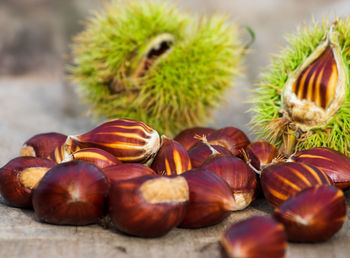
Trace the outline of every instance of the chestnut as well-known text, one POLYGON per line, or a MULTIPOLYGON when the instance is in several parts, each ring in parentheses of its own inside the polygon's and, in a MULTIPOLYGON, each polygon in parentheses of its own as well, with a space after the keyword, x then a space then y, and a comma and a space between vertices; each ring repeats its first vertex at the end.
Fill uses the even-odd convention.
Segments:
POLYGON ((144 123, 140 121, 129 119, 115 119, 104 123, 84 134, 75 136, 69 136, 67 139, 65 148, 69 155, 70 145, 73 144, 78 144, 80 148, 86 148, 90 147, 102 149, 112 154, 123 162, 129 162, 133 163, 137 162, 144 163, 156 154, 160 145, 160 141, 158 132, 144 123))
POLYGON ((100 169, 93 165, 80 161, 71 161, 59 164, 48 171, 35 189, 32 198, 34 210, 40 221, 53 224, 80 225, 84 225, 94 223, 105 216, 106 209, 105 202, 108 193, 109 185, 107 178, 100 169))
POLYGON ((260 179, 261 183, 261 187, 265 197, 271 205, 277 207, 283 202, 291 197, 297 193, 307 188, 318 185, 332 185, 333 183, 329 177, 323 172, 319 169, 313 166, 307 164, 296 162, 286 162, 284 163, 279 163, 267 167, 262 171, 260 179))
POLYGON ((182 131, 177 135, 175 136, 174 140, 180 143, 187 151, 191 149, 198 141, 199 143, 199 139, 194 136, 207 136, 211 133, 215 131, 215 129, 204 127, 192 127, 194 128, 189 128, 182 131))
POLYGON ((96 166, 101 169, 111 166, 118 165, 122 164, 123 163, 119 160, 113 155, 101 149, 95 148, 87 148, 76 151, 64 159, 65 162, 75 160, 80 160, 90 164, 92 164, 96 166))
POLYGON ((284 226, 289 240, 295 242, 319 242, 327 240, 340 230, 346 217, 346 201, 343 192, 339 189, 333 186, 322 185, 308 188, 288 199, 277 208, 275 209, 274 218, 283 224, 284 226))
POLYGON ((221 241, 221 245, 227 257, 243 257, 276 258, 280 258, 285 257, 287 242, 286 235, 284 231, 283 225, 277 222, 269 216, 254 216, 234 224, 227 229, 223 235, 221 241))
POLYGON ((77 144, 76 142, 69 138, 67 138, 67 140, 62 144, 58 146, 53 150, 48 158, 54 161, 58 164, 62 162, 67 158, 68 158, 70 154, 80 150, 80 148, 77 144))
POLYGON ((208 135, 207 138, 208 142, 213 145, 219 145, 224 147, 229 150, 233 154, 236 156, 240 156, 241 154, 241 150, 246 148, 246 147, 250 142, 248 138, 245 134, 244 132, 237 128, 233 127, 226 127, 221 129, 220 129, 213 132, 208 135))
POLYGON ((278 149, 273 145, 265 141, 257 141, 259 142, 254 142, 249 144, 246 148, 245 153, 245 158, 247 162, 253 166, 256 170, 260 171, 268 165, 270 165, 273 161, 282 159, 282 155, 278 149))
POLYGON ((20 156, 29 156, 43 158, 48 158, 53 151, 56 147, 62 144, 66 141, 67 136, 59 133, 54 132, 50 132, 48 133, 44 133, 35 135, 26 141, 23 145, 20 151, 20 156))
POLYGON ((185 178, 189 186, 190 196, 189 202, 190 202, 188 210, 183 220, 180 225, 180 227, 189 228, 197 228, 209 226, 216 224, 220 222, 231 214, 231 211, 239 209, 236 204, 229 186, 222 178, 212 172, 200 168, 198 169, 194 169, 186 172, 181 175, 185 178))
POLYGON ((335 150, 329 148, 323 147, 316 147, 301 151, 300 151, 292 155, 289 160, 293 161, 300 162, 315 166, 327 174, 333 181, 335 186, 345 191, 346 190, 350 189, 350 158, 339 152, 335 150))
POLYGON ((140 177, 122 181, 115 181, 111 187, 109 197, 109 212, 112 222, 119 230, 128 234, 143 237, 158 237, 165 234, 178 225, 182 220, 185 214, 188 205, 189 195, 188 185, 185 179, 179 176, 175 177, 167 177, 146 175, 146 176, 140 177))
POLYGON ((111 182, 114 181, 118 181, 130 179, 147 175, 156 175, 156 173, 150 168, 142 164, 136 163, 126 163, 124 164, 107 167, 102 169, 102 171, 107 177, 111 182))
POLYGON ((151 167, 157 174, 162 175, 178 175, 192 168, 190 158, 186 150, 182 146, 182 145, 175 141, 164 136, 162 136, 162 141, 161 146, 152 163, 151 167))
POLYGON ((216 174, 225 180, 231 188, 235 202, 239 209, 243 209, 247 207, 257 196, 258 183, 258 176, 245 162, 238 158, 233 156, 216 156, 204 163, 201 168, 205 170, 208 170, 216 174))
POLYGON ((203 142, 199 142, 194 145, 188 152, 191 162, 193 168, 195 168, 199 167, 210 157, 212 157, 218 155, 233 155, 230 151, 223 147, 219 145, 212 145, 207 142, 205 138, 203 138, 203 142))
POLYGON ((36 187, 38 183, 48 170, 57 164, 51 160, 34 157, 25 156, 23 157, 18 157, 13 159, 0 169, 0 192, 4 199, 11 205, 15 207, 26 208, 32 208, 32 190, 36 187))

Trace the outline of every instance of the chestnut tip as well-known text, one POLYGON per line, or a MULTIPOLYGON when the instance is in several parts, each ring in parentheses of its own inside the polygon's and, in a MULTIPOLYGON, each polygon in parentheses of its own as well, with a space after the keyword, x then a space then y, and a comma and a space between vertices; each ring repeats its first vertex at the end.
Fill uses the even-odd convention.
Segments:
POLYGON ((250 142, 249 138, 248 138, 244 132, 239 129, 235 127, 226 127, 217 130, 209 134, 207 138, 208 142, 213 145, 219 145, 224 147, 230 151, 232 152, 232 154, 236 156, 240 156, 241 152, 240 154, 241 149, 245 149, 246 147, 250 142))
POLYGON ((178 142, 188 151, 198 142, 200 141, 194 137, 197 135, 202 136, 207 136, 211 133, 215 131, 216 130, 211 128, 205 127, 192 127, 194 128, 189 128, 182 131, 175 136, 174 140, 178 142))

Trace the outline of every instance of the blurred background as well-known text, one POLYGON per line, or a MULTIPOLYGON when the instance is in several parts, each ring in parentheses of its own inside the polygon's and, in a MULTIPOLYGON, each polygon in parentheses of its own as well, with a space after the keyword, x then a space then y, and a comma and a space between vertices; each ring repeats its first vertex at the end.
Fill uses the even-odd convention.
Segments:
MULTIPOLYGON (((103 0, 0 0, 0 101, 1 105, 0 114, 0 164, 5 163, 9 159, 17 155, 21 144, 32 135, 42 132, 56 131, 68 134, 78 134, 89 129, 94 125, 90 118, 83 115, 87 109, 79 100, 72 86, 65 79, 65 65, 69 62, 70 54, 70 45, 73 37, 83 29, 83 21, 95 11, 103 8, 103 0)), ((243 28, 248 25, 256 32, 256 40, 250 53, 245 60, 246 74, 236 81, 234 91, 228 93, 225 97, 226 101, 214 113, 214 119, 208 124, 217 127, 232 125, 241 128, 250 135, 247 124, 250 119, 250 114, 246 112, 250 105, 243 102, 249 98, 249 90, 257 80, 261 71, 269 64, 271 55, 278 53, 281 48, 286 45, 284 38, 286 34, 295 32, 297 26, 311 23, 313 16, 317 21, 327 16, 332 18, 336 15, 345 17, 349 15, 350 7, 350 1, 342 0, 198 0, 177 0, 176 5, 190 12, 202 14, 210 14, 216 12, 222 12, 227 14, 242 27, 242 34, 245 40, 249 41, 249 35, 243 28)))

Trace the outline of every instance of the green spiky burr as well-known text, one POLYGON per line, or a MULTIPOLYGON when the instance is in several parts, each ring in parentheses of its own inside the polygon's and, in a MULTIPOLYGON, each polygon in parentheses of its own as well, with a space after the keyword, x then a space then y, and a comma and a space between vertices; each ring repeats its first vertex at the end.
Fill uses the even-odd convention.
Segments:
POLYGON ((287 155, 299 150, 321 146, 336 149, 350 156, 350 100, 349 79, 350 57, 350 18, 346 19, 337 19, 333 22, 324 19, 321 23, 313 22, 313 26, 300 28, 296 34, 287 36, 288 47, 284 48, 273 60, 271 64, 262 75, 259 83, 254 90, 252 101, 253 105, 251 110, 254 114, 251 123, 253 130, 258 136, 267 140, 279 147, 287 155))
POLYGON ((116 1, 106 5, 105 10, 96 14, 87 22, 85 30, 75 38, 72 50, 74 59, 74 66, 70 67, 72 81, 78 85, 78 90, 83 99, 91 106, 91 111, 96 117, 111 118, 128 118, 140 120, 150 125, 161 133, 171 136, 180 130, 189 127, 203 124, 210 118, 211 110, 222 102, 222 95, 232 84, 233 78, 241 72, 240 63, 244 49, 239 39, 239 27, 225 16, 217 15, 210 17, 197 17, 186 13, 167 2, 153 1, 116 1))

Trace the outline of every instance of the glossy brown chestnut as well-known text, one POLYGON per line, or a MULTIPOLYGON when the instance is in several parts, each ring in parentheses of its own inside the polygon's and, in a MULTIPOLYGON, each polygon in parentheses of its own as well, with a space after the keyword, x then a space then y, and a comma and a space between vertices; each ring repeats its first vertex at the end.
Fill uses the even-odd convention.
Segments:
POLYGON ((274 160, 282 159, 281 158, 281 154, 277 148, 273 145, 265 141, 257 141, 259 142, 255 142, 251 143, 247 146, 245 151, 246 155, 247 162, 248 162, 256 169, 260 171, 267 165, 271 164, 274 160))
POLYGON ((327 240, 340 230, 346 217, 346 201, 343 192, 339 189, 333 186, 317 186, 310 188, 308 188, 287 200, 278 207, 274 213, 274 218, 284 225, 289 241, 300 242, 321 242, 327 240))
POLYGON ((112 221, 116 228, 123 232, 133 235, 143 237, 158 237, 165 234, 178 225, 182 221, 188 205, 189 195, 188 185, 185 179, 181 177, 173 177, 151 176, 149 175, 127 180, 114 182, 111 187, 109 197, 109 213, 112 221))
POLYGON ((277 207, 283 202, 291 197, 297 193, 307 188, 318 185, 331 185, 333 184, 330 178, 323 172, 317 168, 313 166, 302 163, 296 162, 287 162, 285 163, 278 163, 265 168, 262 172, 260 178, 261 182, 261 186, 265 197, 273 206, 277 207))
POLYGON ((111 166, 119 165, 123 163, 119 160, 113 155, 101 149, 95 148, 86 148, 77 151, 68 156, 64 161, 67 162, 67 161, 78 160, 83 161, 87 163, 92 164, 96 166, 101 169, 111 166))
POLYGON ((283 225, 277 222, 270 217, 264 216, 254 216, 250 218, 234 224, 226 230, 221 240, 221 244, 227 257, 234 258, 242 257, 247 258, 280 258, 285 257, 287 244, 286 235, 284 231, 283 225))
POLYGON ((105 216, 105 200, 108 194, 109 184, 107 178, 96 166, 80 161, 71 161, 59 164, 52 168, 42 179, 34 191, 32 200, 35 213, 41 221, 54 224, 79 225, 84 225, 94 223, 105 216))
POLYGON ((350 160, 348 157, 341 153, 332 149, 324 147, 318 147, 312 148, 306 150, 300 151, 292 155, 289 159, 292 161, 300 162, 312 165, 318 168, 327 174, 331 178, 334 183, 334 185, 343 190, 347 190, 350 189, 350 160))
POLYGON ((4 199, 11 205, 16 207, 25 208, 32 208, 32 190, 38 183, 48 170, 57 164, 51 160, 34 157, 18 157, 13 159, 0 169, 0 192, 4 199))
POLYGON ((226 128, 219 129, 208 135, 207 139, 210 144, 215 145, 219 145, 224 147, 230 151, 236 156, 242 155, 241 154, 241 149, 245 149, 246 147, 250 142, 248 138, 244 133, 244 132, 237 128, 233 127, 224 127, 226 128))
POLYGON ((207 161, 203 164, 202 169, 211 171, 219 176, 225 180, 231 188, 236 205, 241 209, 245 208, 256 198, 258 186, 258 176, 245 162, 238 158, 233 156, 217 156, 207 161))
POLYGON ((156 173, 150 168, 142 164, 134 163, 125 163, 127 164, 115 165, 117 166, 112 166, 102 169, 102 171, 107 177, 111 182, 114 181, 118 181, 130 179, 147 175, 156 175, 156 173))
POLYGON ((206 170, 200 169, 194 169, 186 172, 181 175, 185 178, 189 185, 190 197, 190 204, 187 212, 183 220, 180 225, 180 227, 189 228, 197 228, 209 226, 216 224, 220 222, 232 213, 230 212, 238 209, 229 186, 221 177, 209 171, 206 170))
POLYGON ((43 158, 48 158, 52 152, 53 152, 56 147, 62 144, 66 141, 67 136, 59 133, 53 132, 49 132, 51 133, 46 133, 38 134, 32 137, 25 142, 22 147, 20 151, 20 156, 29 156, 43 158))
POLYGON ((75 142, 82 148, 86 148, 90 147, 102 149, 112 154, 123 162, 132 162, 130 163, 138 162, 142 163, 145 162, 156 154, 160 145, 160 141, 158 132, 151 128, 151 127, 140 121, 129 119, 116 119, 111 121, 104 123, 92 130, 84 134, 76 136, 69 136, 65 148, 69 152, 71 141, 75 142))
POLYGON ((214 129, 205 127, 194 127, 192 128, 186 129, 180 132, 174 139, 174 140, 178 142, 188 151, 192 147, 198 142, 199 142, 199 139, 194 136, 207 136, 211 133, 215 131, 214 129))
POLYGON ((188 152, 191 162, 193 168, 197 168, 201 166, 208 158, 217 155, 233 155, 230 151, 223 147, 218 145, 210 145, 209 143, 203 142, 197 142, 188 152))
POLYGON ((151 167, 157 174, 162 175, 178 175, 182 173, 191 169, 192 168, 190 158, 187 152, 181 144, 162 135, 162 143, 160 148, 151 165, 151 167))

